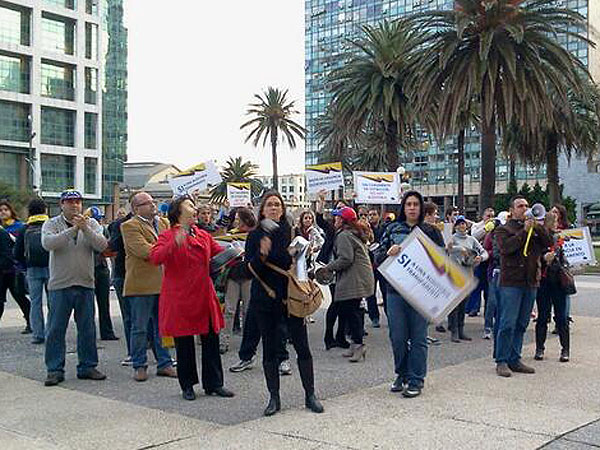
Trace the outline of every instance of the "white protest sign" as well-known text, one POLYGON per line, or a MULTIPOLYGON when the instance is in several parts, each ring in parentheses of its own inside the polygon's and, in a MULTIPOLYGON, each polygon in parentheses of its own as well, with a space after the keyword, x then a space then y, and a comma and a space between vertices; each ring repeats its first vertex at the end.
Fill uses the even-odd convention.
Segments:
POLYGON ((445 243, 448 243, 452 237, 453 231, 453 225, 452 223, 444 222, 443 224, 443 228, 442 233, 444 240, 445 243))
POLYGON ((564 254, 569 264, 573 266, 582 265, 596 265, 596 260, 589 228, 587 227, 582 228, 568 229, 560 231, 560 235, 565 238, 563 248, 564 254))
POLYGON ((222 182, 222 178, 214 163, 210 160, 205 163, 207 174, 207 183, 210 185, 214 186, 222 182))
POLYGON ((169 179, 169 184, 174 194, 179 196, 203 191, 207 189, 207 172, 198 172, 193 174, 184 176, 179 176, 169 179))
POLYGON ((313 194, 323 190, 331 191, 344 187, 344 182, 341 162, 336 162, 310 166, 305 167, 306 185, 307 193, 313 194))
POLYGON ((363 172, 353 171, 354 180, 355 200, 358 203, 383 204, 399 204, 401 199, 399 183, 397 174, 393 172, 363 172))
POLYGON ((463 300, 473 291, 477 284, 473 274, 463 269, 446 254, 445 250, 438 246, 417 227, 413 232, 407 237, 401 245, 401 252, 397 255, 389 257, 380 265, 378 269, 395 290, 399 293, 425 318, 434 323, 439 323, 463 300))
POLYGON ((242 207, 247 207, 250 202, 251 204, 251 183, 247 182, 231 182, 227 184, 227 198, 231 208, 242 207))

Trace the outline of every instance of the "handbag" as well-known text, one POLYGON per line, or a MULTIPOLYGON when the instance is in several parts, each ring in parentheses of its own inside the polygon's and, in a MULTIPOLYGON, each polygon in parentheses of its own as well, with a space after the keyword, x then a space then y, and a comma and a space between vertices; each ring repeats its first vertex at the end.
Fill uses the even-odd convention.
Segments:
POLYGON ((577 293, 577 291, 573 274, 572 274, 567 266, 561 265, 558 273, 559 283, 561 287, 565 292, 566 295, 573 295, 577 293))
MULTIPOLYGON (((287 297, 283 302, 286 304, 288 315, 300 318, 304 318, 312 314, 319 309, 324 298, 323 293, 317 283, 310 279, 301 281, 293 274, 292 270, 287 271, 267 261, 265 265, 274 271, 284 276, 288 279, 288 288, 287 297)), ((272 300, 276 298, 276 294, 274 290, 265 283, 258 275, 250 263, 248 265, 249 269, 262 286, 272 300)))

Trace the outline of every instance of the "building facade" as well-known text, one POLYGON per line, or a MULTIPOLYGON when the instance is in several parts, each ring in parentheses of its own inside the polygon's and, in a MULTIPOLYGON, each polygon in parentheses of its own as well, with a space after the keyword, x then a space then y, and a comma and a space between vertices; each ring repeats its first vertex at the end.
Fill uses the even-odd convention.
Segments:
POLYGON ((105 148, 103 144, 103 93, 106 49, 101 38, 106 28, 105 15, 99 0, 0 0, 0 173, 2 181, 18 188, 33 188, 47 198, 55 198, 66 188, 76 188, 92 201, 101 203, 103 195, 103 172, 105 148))
MULTIPOLYGON (((392 20, 419 11, 452 8, 453 2, 449 0, 305 0, 305 75, 306 121, 307 134, 305 163, 309 165, 320 162, 320 150, 316 133, 318 118, 324 114, 331 98, 326 86, 326 80, 329 73, 347 63, 347 50, 352 46, 347 42, 361 36, 361 26, 373 25, 385 19, 392 20)), ((430 135, 421 129, 417 136, 419 144, 409 152, 409 158, 401 152, 400 159, 411 178, 411 184, 425 195, 444 205, 456 204, 457 186, 457 160, 458 154, 456 138, 449 139, 443 146, 438 146, 430 135)), ((475 196, 479 193, 480 163, 480 136, 474 129, 467 133, 465 145, 465 192, 467 196, 475 196)), ((532 184, 539 182, 545 187, 546 172, 545 167, 516 166, 516 175, 519 185, 525 182, 532 184)), ((563 37, 567 48, 593 69, 595 56, 590 63, 590 51, 587 44, 563 37)), ((509 163, 499 156, 496 166, 497 192, 506 192, 509 175, 509 163)), ((597 12, 588 9, 588 0, 558 0, 557 4, 576 10, 591 20, 597 12)), ((569 182, 582 175, 580 170, 572 171, 563 164, 561 168, 561 181, 566 184, 565 193, 580 199, 582 192, 568 189, 569 182)), ((476 199, 467 197, 467 204, 475 208, 476 199)), ((586 196, 600 196, 600 182, 596 193, 586 193, 586 196)), ((588 165, 584 161, 579 167, 588 165)), ((594 8, 592 1, 589 7, 594 8)), ((580 203, 585 203, 582 197, 580 203)))
MULTIPOLYGON (((289 174, 278 176, 279 191, 286 202, 286 204, 292 207, 305 208, 309 206, 308 199, 306 193, 306 186, 304 174, 289 174)), ((256 178, 261 181, 266 191, 267 190, 273 187, 273 176, 259 176, 256 178)))

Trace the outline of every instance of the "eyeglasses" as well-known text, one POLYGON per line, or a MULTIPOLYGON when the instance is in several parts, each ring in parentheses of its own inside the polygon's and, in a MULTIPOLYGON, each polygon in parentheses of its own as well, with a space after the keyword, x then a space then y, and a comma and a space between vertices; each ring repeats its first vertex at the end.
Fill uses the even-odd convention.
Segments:
POLYGON ((279 202, 269 202, 264 205, 267 207, 279 208, 282 207, 282 204, 279 202))
POLYGON ((139 207, 149 205, 153 205, 157 202, 153 201, 146 201, 148 202, 144 202, 136 205, 136 207, 139 207))

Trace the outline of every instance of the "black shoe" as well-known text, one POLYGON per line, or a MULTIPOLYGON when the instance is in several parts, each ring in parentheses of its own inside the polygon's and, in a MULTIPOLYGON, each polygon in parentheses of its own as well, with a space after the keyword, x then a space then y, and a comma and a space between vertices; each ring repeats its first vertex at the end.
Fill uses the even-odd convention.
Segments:
POLYGON ((534 357, 534 359, 540 361, 544 359, 544 351, 542 350, 536 350, 534 357))
POLYGON ((402 393, 403 396, 407 398, 413 398, 418 396, 421 395, 422 391, 423 390, 419 387, 413 386, 408 386, 402 393))
POLYGON ((31 342, 31 344, 37 345, 44 344, 45 340, 44 338, 33 338, 31 342))
POLYGON ((93 368, 88 371, 88 372, 80 374, 77 374, 77 378, 80 379, 85 379, 98 381, 106 379, 106 375, 94 368, 93 368))
POLYGON ((264 415, 267 416, 271 416, 273 415, 281 409, 281 405, 279 396, 271 396, 268 404, 264 411, 264 415))
POLYGON ((472 311, 468 313, 468 316, 471 317, 476 317, 480 314, 479 313, 478 311, 472 311))
POLYGON ((31 334, 32 332, 32 330, 29 324, 27 324, 25 328, 21 331, 21 334, 25 335, 27 334, 31 334))
POLYGON ((305 400, 305 406, 313 412, 318 413, 322 413, 324 412, 324 408, 320 402, 314 394, 307 396, 305 400))
POLYGON ((446 332, 446 328, 442 325, 439 325, 435 327, 435 331, 442 333, 445 333, 446 332))
POLYGON ((63 374, 51 373, 53 374, 48 374, 46 379, 44 383, 44 385, 49 387, 51 386, 55 386, 64 381, 64 376, 63 374))
POLYGON ((191 387, 182 390, 182 395, 183 399, 190 401, 192 401, 196 399, 196 396, 193 387, 191 387))
POLYGON ((463 333, 464 334, 459 334, 459 339, 463 341, 472 341, 472 338, 471 338, 463 333))
POLYGON ((561 362, 568 362, 570 358, 569 352, 570 351, 562 349, 561 354, 559 360, 561 362))
POLYGON ((406 388, 407 385, 402 378, 399 375, 391 386, 390 391, 393 392, 403 392, 406 388))
POLYGON ((118 341, 119 339, 120 338, 113 334, 105 337, 101 337, 101 340, 104 341, 118 341))
POLYGON ((325 348, 327 351, 333 348, 336 348, 337 346, 336 342, 334 341, 325 341, 325 348))
POLYGON ((205 390, 206 395, 211 396, 213 395, 226 398, 230 398, 235 396, 235 394, 231 391, 230 391, 223 387, 217 387, 219 388, 209 390, 205 390))
POLYGON ((342 340, 344 341, 336 341, 335 346, 339 348, 346 349, 350 348, 350 343, 346 340, 342 340))

